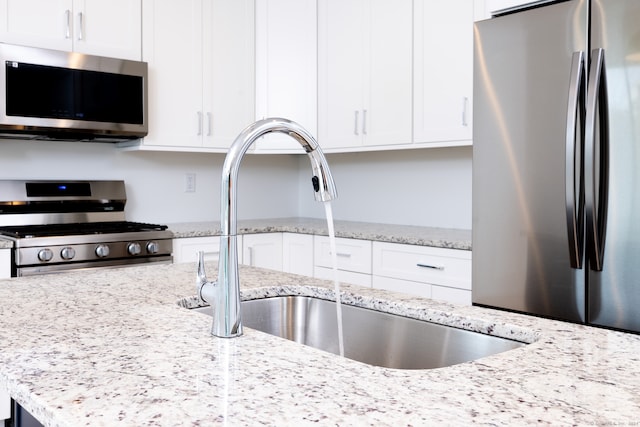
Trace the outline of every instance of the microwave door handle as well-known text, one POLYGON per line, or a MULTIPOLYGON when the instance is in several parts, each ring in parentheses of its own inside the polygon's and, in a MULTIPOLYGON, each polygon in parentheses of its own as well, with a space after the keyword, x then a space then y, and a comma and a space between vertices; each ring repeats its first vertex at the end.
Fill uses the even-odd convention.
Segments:
POLYGON ((584 68, 584 52, 573 52, 572 58, 567 110, 565 148, 565 186, 566 218, 568 238, 569 258, 571 268, 578 269, 582 268, 584 239, 584 228, 583 223, 584 211, 584 185, 582 169, 582 159, 584 135, 584 121, 585 117, 584 104, 585 77, 584 68), (576 175, 576 166, 579 170, 576 175))
POLYGON ((585 201, 587 241, 591 269, 595 271, 601 271, 603 267, 603 261, 605 246, 608 199, 609 151, 609 134, 608 101, 604 49, 592 49, 589 79, 587 91, 587 104, 585 128, 585 201))

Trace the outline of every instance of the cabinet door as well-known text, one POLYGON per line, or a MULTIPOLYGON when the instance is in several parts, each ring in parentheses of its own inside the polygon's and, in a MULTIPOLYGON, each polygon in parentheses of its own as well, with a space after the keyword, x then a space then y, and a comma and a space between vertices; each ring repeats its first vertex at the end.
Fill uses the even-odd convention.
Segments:
POLYGON ((169 0, 163 1, 143 0, 143 59, 149 63, 149 133, 142 143, 142 147, 179 151, 225 151, 242 130, 254 120, 254 43, 253 2, 249 0, 169 0))
POLYGON ((108 2, 100 0, 0 0, 0 41, 36 47, 136 60, 141 60, 141 0, 112 0, 108 2))
POLYGON ((141 0, 110 0, 106 2, 102 0, 73 0, 73 24, 74 28, 73 35, 74 45, 73 50, 82 53, 135 60, 141 60, 142 9, 141 0))
POLYGON ((4 420, 10 419, 11 415, 11 399, 6 389, 0 386, 0 426, 5 424, 4 420))
POLYGON ((203 80, 202 30, 203 18, 202 0, 169 0, 163 1, 143 0, 143 60, 149 63, 149 134, 144 140, 144 145, 157 146, 201 147, 204 117, 202 106, 203 80))
POLYGON ((73 47, 72 43, 73 37, 73 7, 72 0, 0 0, 0 42, 67 51, 71 51, 73 47))
POLYGON ((365 50, 369 52, 364 89, 364 101, 362 125, 365 146, 408 144, 412 143, 412 34, 412 12, 413 2, 409 0, 374 0, 366 2, 368 15, 367 20, 370 24, 365 35, 365 50))
MULTIPOLYGON (((256 118, 283 117, 297 122, 313 135, 317 137, 317 9, 316 0, 257 0, 256 5, 256 118)), ((299 144, 287 135, 279 134, 268 134, 256 142, 256 151, 285 151, 297 153, 303 152, 299 144)))
POLYGON ((283 271, 285 272, 303 275, 313 277, 313 235, 290 233, 283 233, 283 271))
POLYGON ((323 148, 346 147, 358 147, 362 145, 363 76, 365 65, 365 46, 364 39, 365 23, 363 0, 318 0, 318 131, 319 143, 323 148))
POLYGON ((264 234, 247 234, 243 235, 243 263, 250 266, 272 269, 273 270, 282 271, 283 267, 283 246, 282 233, 266 233, 264 234))
POLYGON ((414 98, 414 143, 449 143, 457 145, 470 144, 472 137, 472 110, 473 52, 473 3, 467 0, 434 0, 429 2, 419 1, 415 3, 414 25, 415 29, 414 98))
POLYGON ((318 77, 319 125, 319 137, 321 146, 329 148, 338 148, 411 143, 412 51, 412 0, 391 1, 387 0, 364 1, 360 0, 319 0, 318 19, 319 73, 318 77))
POLYGON ((245 127, 254 122, 255 112, 255 49, 254 0, 204 0, 204 18, 203 83, 203 127, 203 147, 228 148, 245 127))
POLYGON ((12 265, 11 256, 11 249, 0 249, 0 278, 7 278, 11 277, 11 263, 12 265))

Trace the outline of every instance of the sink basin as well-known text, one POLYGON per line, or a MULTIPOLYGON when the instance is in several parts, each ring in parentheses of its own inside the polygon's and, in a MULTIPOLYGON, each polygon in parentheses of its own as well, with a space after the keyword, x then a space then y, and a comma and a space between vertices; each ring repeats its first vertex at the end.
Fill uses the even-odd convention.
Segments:
MULTIPOLYGON (((477 359, 523 346, 520 342, 363 308, 342 304, 344 348, 345 357, 372 365, 400 369, 424 369, 444 367, 477 359)), ((244 326, 339 355, 337 319, 335 302, 304 296, 284 296, 242 301, 242 321, 244 326)), ((195 310, 211 315, 211 307, 203 307, 195 310)))

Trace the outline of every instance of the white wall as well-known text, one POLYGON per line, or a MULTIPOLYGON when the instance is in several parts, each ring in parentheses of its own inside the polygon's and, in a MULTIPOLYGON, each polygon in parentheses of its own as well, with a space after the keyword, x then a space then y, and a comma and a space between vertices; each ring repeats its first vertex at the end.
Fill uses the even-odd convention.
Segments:
MULTIPOLYGON (((338 199, 332 203, 334 217, 338 219, 395 224, 417 225, 450 228, 471 229, 471 191, 472 147, 446 148, 340 154, 328 155, 328 160, 339 194, 338 199)), ((300 216, 323 218, 324 214, 322 206, 314 201, 311 188, 309 163, 305 156, 300 161, 300 216)))
MULTIPOLYGON (((110 144, 62 142, 0 141, 0 179, 125 179, 128 201, 125 211, 128 220, 159 223, 219 220, 220 174, 225 155, 217 154, 142 152, 123 151, 110 144), (184 193, 185 173, 196 173, 196 193, 184 193)), ((246 156, 239 171, 238 218, 261 218, 297 216, 298 207, 297 195, 299 190, 297 179, 299 163, 296 156, 246 156)))
MULTIPOLYGON (((224 155, 214 154, 123 151, 110 144, 58 142, 0 141, 0 179, 124 179, 127 185, 128 202, 126 208, 127 220, 162 223, 219 220, 219 185, 224 155), (196 193, 184 193, 185 173, 196 173, 196 193)), ((328 155, 328 161, 337 185, 339 197, 333 204, 334 218, 345 220, 471 229, 471 147, 430 149, 328 155)), ((324 218, 324 207, 313 199, 309 161, 306 155, 248 155, 243 159, 239 174, 238 215, 240 219, 302 216, 324 218)))

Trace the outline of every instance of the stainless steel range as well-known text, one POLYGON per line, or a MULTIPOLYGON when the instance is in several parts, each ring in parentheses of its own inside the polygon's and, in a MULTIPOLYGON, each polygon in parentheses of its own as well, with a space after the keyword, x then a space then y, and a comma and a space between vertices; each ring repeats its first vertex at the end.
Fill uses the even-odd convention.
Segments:
POLYGON ((172 262, 172 235, 167 226, 126 221, 124 209, 126 202, 125 181, 88 181, 0 180, 0 238, 13 241, 12 262, 12 276, 24 276, 87 268, 111 267, 154 262, 172 262))

